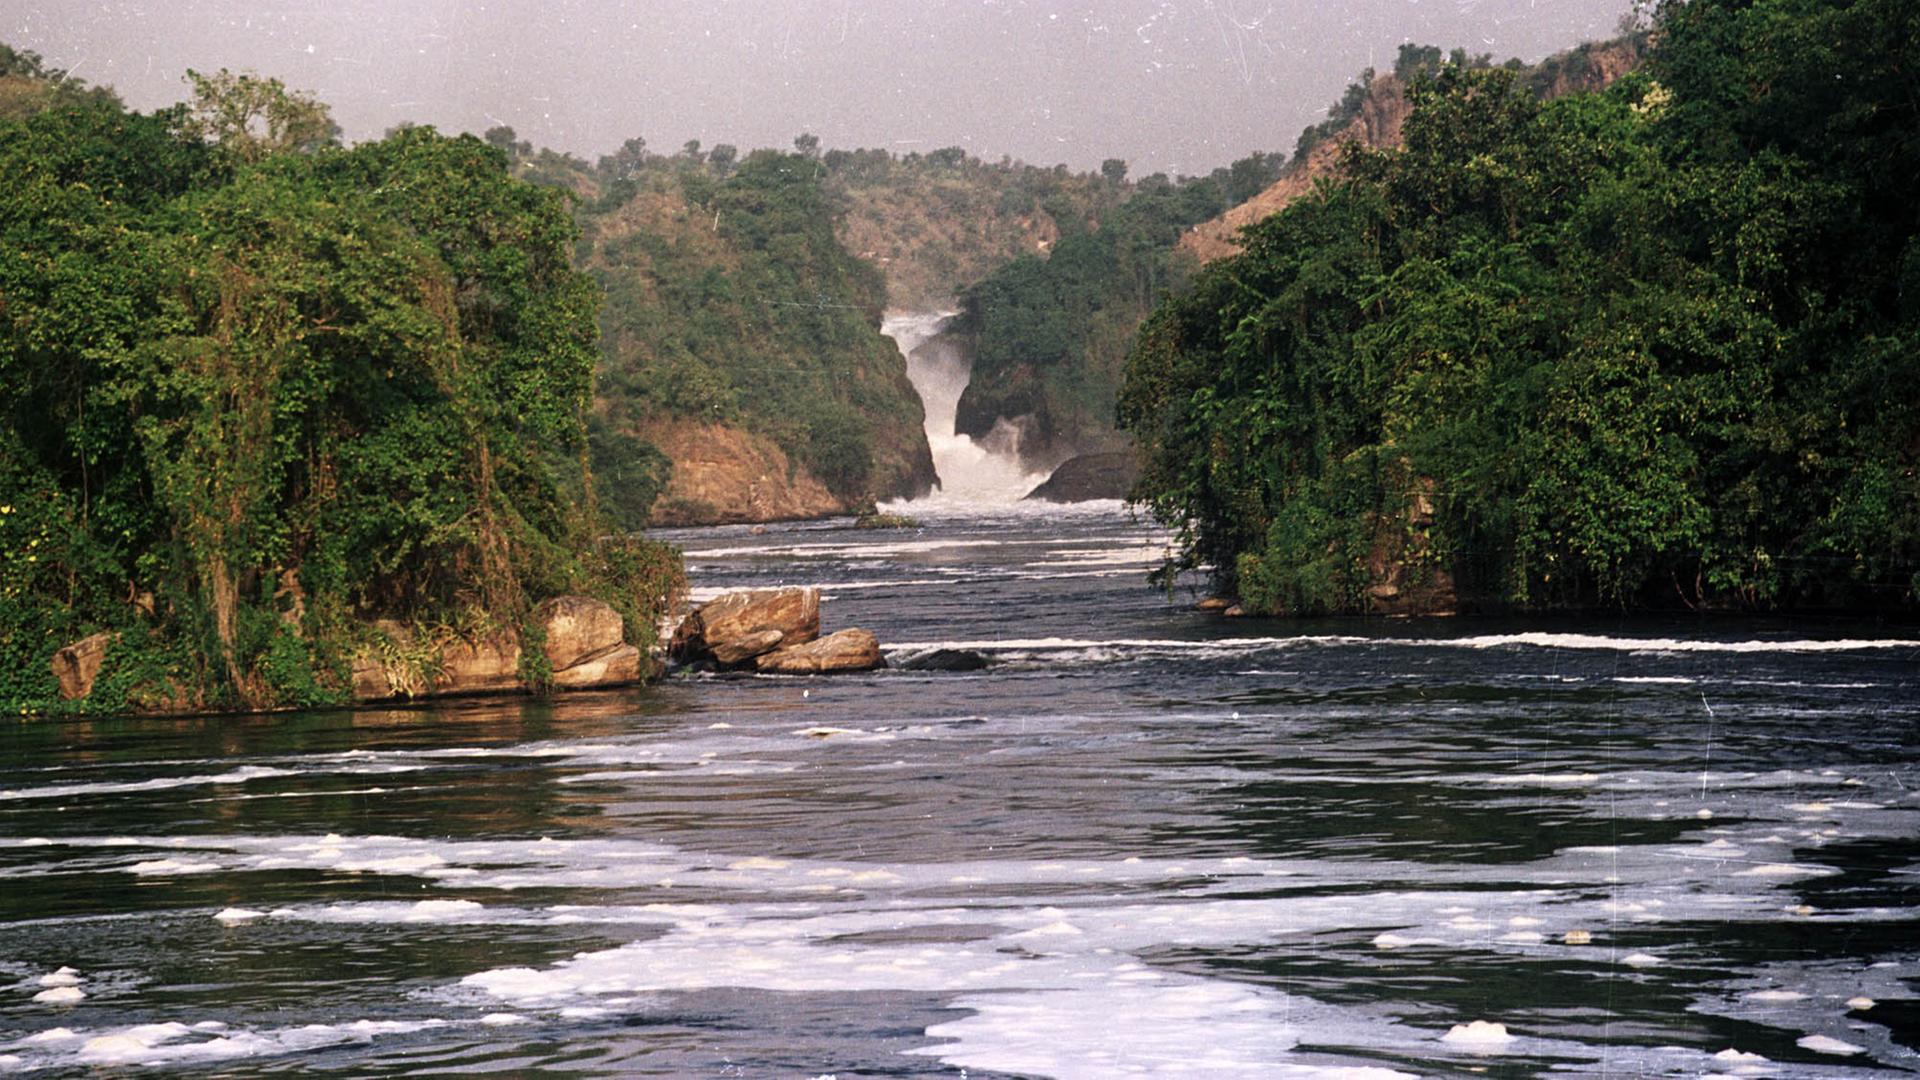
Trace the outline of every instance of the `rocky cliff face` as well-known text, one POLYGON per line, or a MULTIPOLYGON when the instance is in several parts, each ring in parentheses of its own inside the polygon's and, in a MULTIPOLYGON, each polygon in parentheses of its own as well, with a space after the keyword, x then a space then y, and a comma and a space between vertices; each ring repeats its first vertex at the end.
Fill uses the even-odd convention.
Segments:
POLYGON ((1297 198, 1311 191, 1321 178, 1335 175, 1346 144, 1357 143, 1372 150, 1400 146, 1402 127, 1411 109, 1405 97, 1405 84, 1390 73, 1373 78, 1361 111, 1340 134, 1316 144, 1305 159, 1294 161, 1280 178, 1258 195, 1213 219, 1193 227, 1181 238, 1180 248, 1207 263, 1239 252, 1239 230, 1280 211, 1297 198))
POLYGON ((603 355, 596 407, 600 427, 614 434, 596 452, 596 472, 611 476, 654 475, 652 450, 671 462, 668 485, 655 503, 653 525, 686 525, 789 520, 845 513, 873 501, 925 494, 936 482, 922 409, 895 344, 879 332, 886 284, 879 270, 846 251, 831 231, 835 210, 810 159, 760 151, 725 176, 689 168, 641 177, 646 185, 617 205, 584 218, 583 263, 601 285, 603 355))
POLYGON ((801 465, 794 463, 770 438, 736 427, 676 420, 647 428, 644 435, 674 463, 668 488, 654 507, 653 524, 664 527, 802 520, 854 512, 855 506, 833 493, 801 465))
MULTIPOLYGON (((1192 228, 1181 238, 1180 247, 1206 263, 1238 253, 1240 230, 1286 208, 1294 200, 1312 191, 1319 180, 1336 176, 1345 146, 1354 142, 1368 149, 1386 149, 1401 146, 1403 125, 1411 110, 1405 96, 1406 83, 1390 73, 1373 78, 1359 114, 1340 133, 1315 145, 1306 158, 1292 162, 1281 177, 1261 193, 1224 214, 1192 228)), ((1521 74, 1524 82, 1544 98, 1602 89, 1638 66, 1644 54, 1640 41, 1630 38, 1580 47, 1550 58, 1521 74)))

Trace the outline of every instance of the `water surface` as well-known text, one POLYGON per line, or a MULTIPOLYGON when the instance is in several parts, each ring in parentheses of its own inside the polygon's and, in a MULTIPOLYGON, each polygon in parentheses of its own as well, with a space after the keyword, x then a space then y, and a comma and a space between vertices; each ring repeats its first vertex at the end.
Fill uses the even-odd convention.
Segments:
POLYGON ((875 629, 897 667, 838 679, 689 676, 636 692, 290 716, 13 724, 0 733, 0 1072, 85 1073, 97 1067, 360 1074, 542 1070, 660 1076, 1368 1076, 1398 1073, 1859 1076, 1915 1070, 1914 981, 1920 974, 1920 635, 1885 626, 1692 621, 1223 621, 1139 584, 1164 540, 1113 505, 1069 510, 954 511, 910 532, 863 532, 832 524, 679 533, 697 587, 822 584, 827 626, 875 629), (995 662, 977 673, 911 671, 915 658, 940 647, 976 649, 995 662))

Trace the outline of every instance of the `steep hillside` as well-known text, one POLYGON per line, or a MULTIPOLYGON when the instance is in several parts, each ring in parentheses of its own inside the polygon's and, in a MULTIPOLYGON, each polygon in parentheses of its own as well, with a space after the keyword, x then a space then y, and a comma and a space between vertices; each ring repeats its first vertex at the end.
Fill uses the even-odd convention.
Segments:
MULTIPOLYGON (((1411 81, 1447 70, 1492 69, 1491 57, 1404 45, 1391 74, 1364 73, 1323 121, 1301 133, 1291 162, 1281 171, 1277 158, 1259 153, 1207 178, 1139 185, 1130 201, 1113 211, 1095 228, 1060 240, 1048 259, 1017 259, 968 290, 948 337, 973 360, 972 379, 960 403, 958 429, 962 434, 1014 443, 1029 467, 1050 467, 1075 454, 1109 450, 1127 443, 1114 427, 1114 408, 1126 356, 1137 329, 1164 291, 1180 289, 1198 265, 1236 252, 1239 230, 1274 213, 1338 172, 1348 145, 1381 150, 1399 145, 1409 110, 1407 91, 1411 81)), ((1522 92, 1539 99, 1603 87, 1637 64, 1645 43, 1637 36, 1575 49, 1531 67, 1514 60, 1502 65, 1522 92)))
POLYGON ((1920 168, 1920 101, 1910 92, 1920 10, 1900 0, 1808 5, 1788 0, 1695 0, 1658 8, 1659 34, 1645 69, 1618 79, 1613 49, 1532 74, 1455 65, 1412 83, 1402 149, 1353 151, 1334 178, 1246 231, 1246 251, 1208 265, 1142 327, 1119 406, 1143 467, 1134 495, 1182 540, 1166 571, 1205 566, 1247 613, 1432 612, 1466 607, 1913 610, 1920 599, 1920 412, 1909 390, 1920 342, 1920 214, 1911 185, 1920 168), (1551 96, 1590 81, 1612 86, 1551 96))
POLYGON ((1132 194, 1135 187, 1124 179, 1124 164, 1114 161, 1103 174, 1073 174, 1061 167, 1041 168, 1007 160, 991 165, 952 147, 927 154, 892 155, 883 150, 829 151, 824 156, 827 187, 844 211, 836 231, 847 250, 880 266, 886 274, 890 308, 931 311, 952 305, 963 288, 1022 255, 1045 255, 1063 234, 1084 230, 1132 194))
POLYGON ((0 44, 0 122, 25 119, 50 108, 72 106, 116 107, 121 103, 111 88, 90 86, 59 69, 47 68, 39 54, 0 44))
POLYGON ((1138 184, 1131 199, 1110 211, 1097 226, 1064 234, 1045 258, 1028 254, 998 269, 963 293, 959 313, 945 337, 971 361, 971 379, 960 400, 956 422, 957 433, 1011 444, 1029 468, 1051 468, 1072 455, 1124 446, 1113 430, 1113 407, 1126 354, 1136 328, 1163 292, 1180 286, 1196 262, 1175 247, 1184 229, 1265 188, 1276 172, 1280 158, 1258 153, 1204 178, 1150 177, 1138 184))
MULTIPOLYGON (((1406 98, 1407 81, 1416 73, 1436 68, 1440 55, 1437 47, 1403 46, 1393 72, 1376 74, 1368 70, 1329 111, 1328 119, 1304 132, 1293 159, 1274 183, 1254 197, 1191 229, 1180 241, 1181 249, 1205 263, 1239 252, 1241 230, 1277 212, 1311 190, 1319 180, 1336 175, 1346 147, 1351 143, 1372 151, 1400 146, 1403 126, 1411 107, 1406 98)), ((1601 43, 1587 43, 1528 68, 1510 60, 1506 67, 1519 73, 1520 83, 1544 99, 1603 88, 1639 65, 1645 50, 1644 37, 1632 36, 1601 43)), ((1452 62, 1469 67, 1488 67, 1487 57, 1470 58, 1457 51, 1452 62)))
POLYGON ((524 143, 503 126, 485 136, 514 162, 516 176, 571 193, 584 236, 576 257, 604 288, 602 363, 592 424, 592 462, 604 502, 630 527, 795 519, 846 513, 878 500, 921 494, 935 482, 919 405, 894 344, 877 333, 886 308, 933 309, 953 303, 959 288, 1020 257, 1046 254, 1062 235, 1082 234, 1134 194, 1122 162, 1109 162, 1099 175, 977 160, 956 149, 898 156, 883 150, 826 151, 803 135, 792 154, 689 143, 676 154, 655 154, 637 137, 593 164, 524 143))
POLYGON ((596 398, 595 469, 660 489, 652 520, 658 524, 760 521, 847 513, 875 500, 922 494, 935 482, 920 409, 896 347, 877 330, 887 301, 881 272, 838 245, 819 161, 805 155, 760 150, 726 171, 684 158, 617 177, 582 215, 586 233, 578 260, 602 287, 602 362, 596 398))

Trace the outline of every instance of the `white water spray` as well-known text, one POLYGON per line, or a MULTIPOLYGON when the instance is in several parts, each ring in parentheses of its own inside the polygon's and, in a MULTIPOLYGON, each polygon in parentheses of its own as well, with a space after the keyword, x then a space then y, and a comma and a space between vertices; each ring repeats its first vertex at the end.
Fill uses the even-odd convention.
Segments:
POLYGON ((954 315, 950 312, 890 312, 883 320, 882 333, 894 339, 906 360, 909 379, 924 404, 925 428, 940 485, 939 491, 911 504, 915 511, 948 507, 1008 506, 1018 502, 1047 477, 1045 473, 1029 473, 1017 457, 1018 431, 1003 422, 982 442, 956 432, 957 405, 970 380, 970 361, 947 343, 935 338, 954 315))

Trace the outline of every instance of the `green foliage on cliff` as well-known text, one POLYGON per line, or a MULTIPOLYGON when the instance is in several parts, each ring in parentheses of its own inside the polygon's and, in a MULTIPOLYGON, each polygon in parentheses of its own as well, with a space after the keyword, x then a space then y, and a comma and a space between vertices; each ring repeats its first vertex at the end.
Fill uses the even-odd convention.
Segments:
MULTIPOLYGON (((963 286, 1020 257, 1044 251, 1060 237, 1083 235, 1135 194, 1122 162, 1110 162, 1100 175, 978 159, 955 147, 900 156, 881 149, 822 150, 813 136, 801 136, 794 154, 688 143, 675 153, 659 154, 635 136, 593 165, 521 142, 511 128, 497 127, 485 139, 508 155, 518 177, 573 193, 584 236, 576 258, 603 286, 603 368, 591 436, 595 471, 620 483, 603 485, 603 496, 624 527, 639 528, 672 478, 671 464, 656 444, 672 426, 718 422, 769 438, 848 504, 923 492, 934 480, 917 401, 893 344, 876 333, 882 310, 949 304, 963 286)), ((1271 175, 1263 157, 1240 165, 1232 183, 1256 188, 1271 175)), ((1114 357, 1121 355, 1130 324, 1102 332, 1114 357)))
POLYGON ((1449 68, 1414 83, 1404 151, 1352 154, 1347 175, 1248 231, 1246 252, 1211 266, 1143 326, 1129 363, 1120 414, 1146 459, 1138 496, 1181 535, 1184 565, 1206 565, 1254 609, 1296 612, 1362 610, 1383 550, 1417 551, 1474 597, 1515 604, 1912 605, 1920 578, 1920 415, 1910 384, 1920 371, 1920 211, 1910 187, 1920 168, 1920 105, 1912 81, 1920 12, 1896 1, 1694 0, 1662 8, 1650 68, 1606 90, 1539 103, 1514 72, 1449 68), (1419 542, 1381 547, 1382 532, 1419 534, 1419 542))
POLYGON ((600 550, 585 461, 584 418, 596 357, 596 288, 569 265, 575 230, 562 196, 509 178, 503 154, 480 140, 411 127, 349 150, 328 144, 324 109, 265 80, 226 75, 196 82, 195 104, 144 116, 93 100, 0 125, 0 400, 0 696, 11 709, 50 706, 57 690, 47 664, 54 649, 95 630, 120 633, 89 707, 305 705, 340 699, 359 628, 374 617, 511 626, 540 598, 562 592, 657 596, 647 576, 673 572, 647 553, 600 550))
POLYGON ((1126 351, 1136 328, 1164 291, 1180 286, 1192 270, 1191 261, 1174 249, 1183 231, 1260 192, 1276 175, 1281 159, 1258 153, 1204 178, 1169 181, 1163 176, 1142 180, 1129 200, 1107 213, 1097 227, 1064 234, 1046 257, 1023 255, 965 291, 952 331, 973 358, 972 379, 960 403, 957 429, 976 437, 988 434, 1001 418, 1030 418, 1022 445, 1022 455, 1047 462, 1101 446, 1113 439, 1112 413, 1126 351))
MULTIPOLYGON (((608 193, 583 212, 582 264, 604 289, 604 362, 598 387, 603 423, 610 432, 641 433, 674 422, 726 423, 768 436, 838 496, 853 502, 924 491, 932 480, 919 405, 894 344, 878 332, 886 302, 884 277, 876 265, 849 255, 833 233, 838 213, 819 162, 808 156, 762 149, 737 162, 730 155, 653 157, 628 155, 603 162, 599 175, 608 193)), ((617 452, 610 441, 602 452, 626 457, 617 467, 627 469, 650 451, 638 441, 617 452)))

